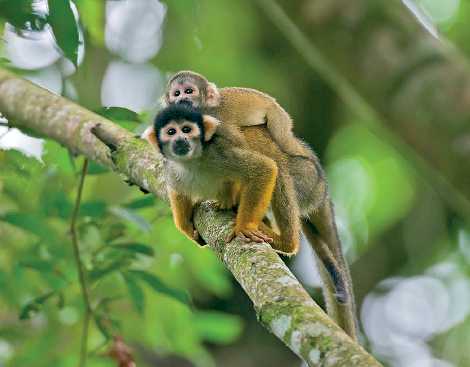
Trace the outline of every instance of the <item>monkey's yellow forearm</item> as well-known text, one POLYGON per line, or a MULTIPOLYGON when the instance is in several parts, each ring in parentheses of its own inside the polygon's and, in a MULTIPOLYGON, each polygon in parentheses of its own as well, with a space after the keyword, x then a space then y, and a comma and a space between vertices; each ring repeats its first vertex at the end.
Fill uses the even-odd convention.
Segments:
POLYGON ((174 190, 170 188, 169 193, 170 203, 173 214, 175 224, 177 228, 188 236, 191 240, 195 241, 198 237, 197 233, 194 228, 192 221, 192 213, 194 205, 193 200, 186 196, 182 194, 178 193, 174 190))

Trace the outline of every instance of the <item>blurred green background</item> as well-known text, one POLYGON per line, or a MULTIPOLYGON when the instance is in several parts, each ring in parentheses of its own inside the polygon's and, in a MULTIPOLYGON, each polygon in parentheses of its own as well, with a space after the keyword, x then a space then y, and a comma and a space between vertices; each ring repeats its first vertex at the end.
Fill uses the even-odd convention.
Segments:
MULTIPOLYGON (((364 346, 386 366, 427 367, 470 366, 470 284, 469 280, 470 226, 447 205, 444 193, 433 187, 431 178, 418 175, 412 159, 396 147, 386 133, 378 137, 341 100, 293 48, 254 2, 222 0, 127 0, 117 1, 90 0, 0 0, 0 23, 2 27, 1 64, 37 84, 93 110, 139 134, 151 122, 168 79, 178 70, 189 69, 200 73, 219 86, 239 86, 255 88, 275 97, 294 119, 294 131, 315 149, 327 172, 341 238, 352 271, 364 346)), ((136 366, 243 366, 252 367, 302 366, 302 361, 257 322, 250 300, 209 248, 200 249, 175 229, 168 206, 128 185, 119 177, 91 163, 78 218, 79 242, 94 314, 88 337, 89 366, 116 366, 106 354, 116 333, 135 351, 136 366)), ((0 344, 0 366, 78 366, 84 309, 70 235, 70 223, 84 157, 75 157, 54 141, 38 139, 0 124, 0 344)), ((407 4, 431 33, 457 45, 466 54, 470 54, 470 2, 455 0, 406 0, 407 4)), ((307 244, 288 264, 319 304, 323 304, 317 276, 307 244)), ((278 2, 295 21, 297 14, 291 14, 288 0, 278 2)))

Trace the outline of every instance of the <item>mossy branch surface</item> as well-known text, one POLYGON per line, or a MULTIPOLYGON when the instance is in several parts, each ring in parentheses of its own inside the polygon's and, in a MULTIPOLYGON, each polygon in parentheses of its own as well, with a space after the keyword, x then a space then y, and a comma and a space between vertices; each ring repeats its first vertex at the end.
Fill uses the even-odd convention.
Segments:
MULTIPOLYGON (((232 228, 227 223, 236 217, 232 211, 214 212, 208 202, 195 207, 195 225, 201 235, 233 274, 253 301, 258 318, 263 325, 280 339, 310 366, 381 366, 377 361, 343 332, 314 302, 275 252, 266 244, 246 244, 237 239, 226 245, 225 239, 232 228)), ((162 178, 163 160, 146 142, 124 129, 78 105, 37 86, 0 67, 0 110, 16 127, 30 130, 57 141, 76 154, 81 154, 101 165, 120 174, 123 178, 168 202, 166 184, 162 178)))

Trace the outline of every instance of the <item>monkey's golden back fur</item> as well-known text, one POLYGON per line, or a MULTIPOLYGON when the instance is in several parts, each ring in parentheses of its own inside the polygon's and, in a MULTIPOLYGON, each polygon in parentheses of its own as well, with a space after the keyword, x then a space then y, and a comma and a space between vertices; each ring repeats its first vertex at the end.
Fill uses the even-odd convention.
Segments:
POLYGON ((315 154, 308 145, 299 139, 295 138, 302 149, 302 155, 290 155, 285 153, 277 144, 273 144, 272 138, 265 125, 242 128, 243 134, 249 147, 255 151, 259 152, 273 159, 279 167, 288 167, 288 173, 293 179, 295 194, 299 208, 300 214, 304 216, 317 210, 327 195, 328 189, 323 170, 315 154))
POLYGON ((238 126, 253 126, 267 123, 266 119, 271 110, 274 109, 276 113, 281 114, 284 120, 282 129, 286 131, 292 129, 292 120, 285 110, 278 104, 274 98, 266 94, 250 88, 231 87, 219 88, 220 100, 220 105, 216 108, 210 109, 212 115, 225 123, 235 124, 238 126))

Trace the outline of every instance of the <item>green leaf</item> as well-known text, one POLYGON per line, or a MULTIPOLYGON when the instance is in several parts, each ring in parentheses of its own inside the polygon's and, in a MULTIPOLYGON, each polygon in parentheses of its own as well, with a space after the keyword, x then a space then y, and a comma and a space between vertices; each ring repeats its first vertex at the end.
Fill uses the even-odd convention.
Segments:
POLYGON ((120 223, 115 223, 109 224, 104 228, 105 232, 105 238, 106 242, 110 242, 120 238, 124 236, 126 227, 125 226, 122 222, 118 222, 120 223))
POLYGON ((137 282, 136 277, 126 272, 122 272, 131 300, 133 305, 140 315, 143 315, 144 309, 144 293, 142 289, 137 282))
POLYGON ((191 321, 191 325, 195 328, 204 340, 216 344, 229 344, 235 342, 241 335, 243 331, 243 323, 240 317, 235 315, 231 315, 212 312, 202 313, 194 314, 191 321))
POLYGON ((51 217, 58 217, 64 219, 70 219, 72 215, 73 209, 73 204, 69 201, 63 190, 55 193, 44 193, 41 202, 41 210, 46 216, 51 217))
POLYGON ((124 205, 126 207, 130 209, 139 209, 154 206, 157 199, 155 196, 151 195, 146 195, 144 198, 133 201, 124 205))
POLYGON ((90 161, 89 164, 87 174, 91 174, 89 175, 96 174, 100 174, 109 172, 109 170, 99 165, 93 161, 90 161))
POLYGON ((147 234, 149 234, 152 227, 150 223, 136 211, 126 208, 118 206, 109 206, 108 211, 113 214, 122 219, 132 223, 140 229, 147 234))
POLYGON ((58 293, 59 293, 59 301, 58 305, 60 305, 60 300, 64 298, 63 297, 62 293, 58 291, 53 291, 32 301, 25 306, 21 311, 19 317, 20 320, 23 320, 30 319, 33 314, 41 309, 44 302, 52 296, 58 293))
POLYGON ((155 275, 139 270, 129 270, 128 272, 133 274, 148 284, 156 291, 162 293, 171 297, 184 304, 188 304, 188 299, 186 294, 184 291, 168 287, 159 279, 155 275))
POLYGON ((21 310, 19 317, 20 320, 26 320, 31 318, 34 314, 40 310, 41 307, 42 306, 34 303, 30 303, 32 304, 29 304, 21 310))
POLYGON ((58 46, 69 60, 78 68, 78 48, 80 43, 79 38, 78 24, 77 23, 69 0, 48 0, 49 14, 47 20, 51 27, 57 44, 58 46))
POLYGON ((130 131, 134 131, 137 126, 137 124, 142 122, 138 114, 128 109, 119 107, 103 107, 95 111, 96 113, 110 120, 124 128, 130 131))
POLYGON ((100 314, 94 313, 94 320, 97 327, 107 340, 111 340, 111 331, 109 328, 110 324, 108 319, 105 319, 104 315, 100 314))
POLYGON ((114 121, 118 120, 122 120, 134 122, 141 122, 137 113, 131 110, 125 108, 119 107, 102 107, 94 111, 101 116, 114 121))
POLYGON ((51 271, 54 267, 55 265, 53 261, 33 261, 21 260, 18 265, 26 268, 30 268, 35 269, 41 272, 47 272, 51 271))
POLYGON ((40 133, 39 133, 32 129, 30 129, 26 127, 21 127, 21 132, 31 137, 39 139, 43 139, 46 137, 40 133))
POLYGON ((8 213, 2 220, 9 223, 21 228, 26 231, 34 234, 38 236, 45 242, 49 244, 55 244, 56 240, 52 230, 44 221, 40 219, 39 215, 28 213, 8 213))
MULTIPOLYGON (((31 4, 33 0, 2 0, 0 3, 0 14, 2 19, 7 21, 14 26, 16 30, 29 30, 38 31, 43 29, 45 25, 45 21, 43 17, 34 12, 31 4)), ((17 33, 21 36, 21 32, 17 33)))
POLYGON ((106 209, 106 203, 101 201, 86 201, 88 202, 81 203, 79 209, 78 216, 81 217, 90 216, 94 218, 101 218, 101 216, 105 213, 106 209))
POLYGON ((132 252, 141 253, 150 256, 154 256, 154 249, 149 246, 142 244, 126 244, 122 245, 117 244, 113 245, 109 246, 120 250, 127 250, 132 252))
POLYGON ((101 309, 99 308, 104 308, 108 306, 111 302, 122 299, 123 297, 123 296, 118 294, 118 295, 111 296, 102 298, 98 303, 95 308, 97 310, 101 309))
POLYGON ((58 295, 58 299, 56 305, 59 309, 63 309, 65 304, 65 298, 63 294, 63 292, 58 292, 57 295, 58 295))
POLYGON ((127 259, 119 258, 118 260, 102 268, 100 267, 96 267, 91 270, 88 274, 88 278, 90 282, 93 282, 99 279, 112 272, 121 269, 122 267, 129 266, 131 262, 127 259))

